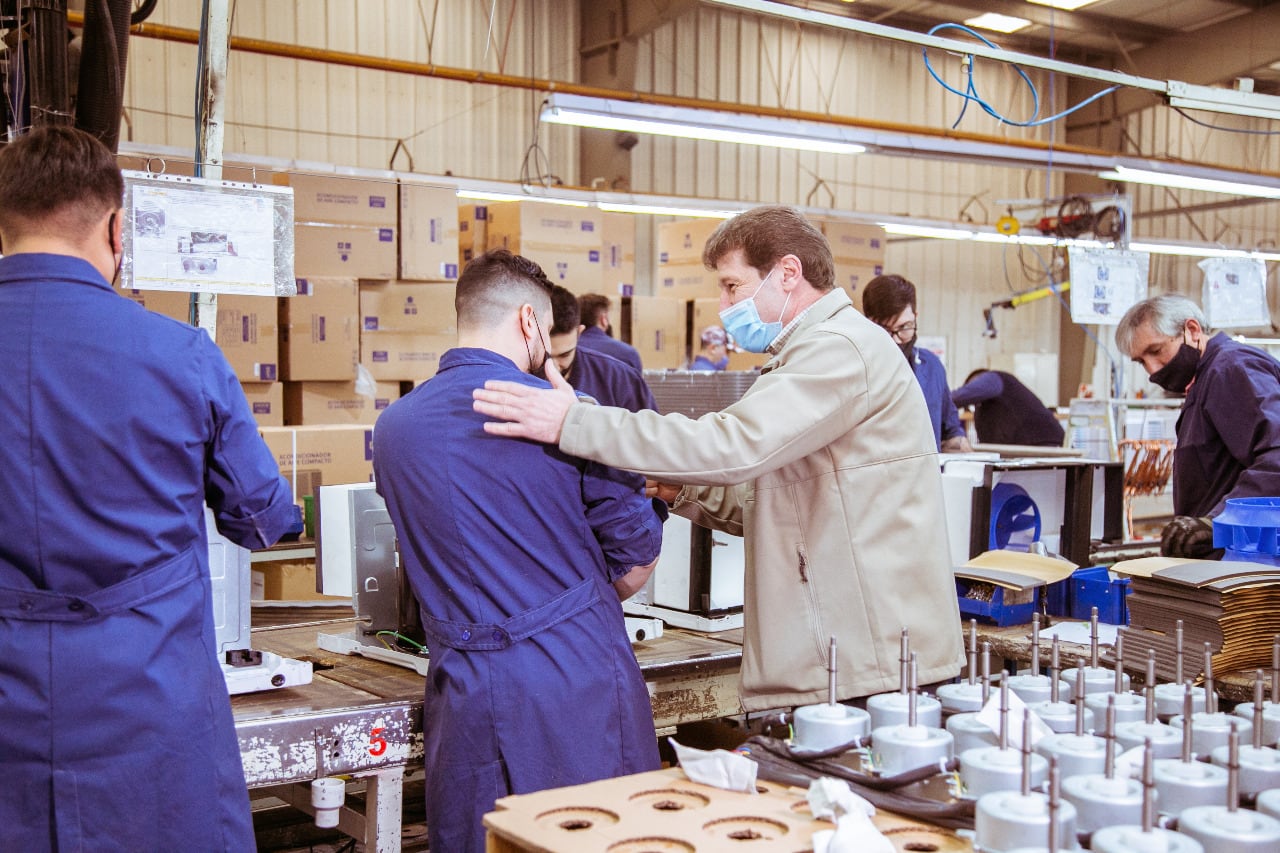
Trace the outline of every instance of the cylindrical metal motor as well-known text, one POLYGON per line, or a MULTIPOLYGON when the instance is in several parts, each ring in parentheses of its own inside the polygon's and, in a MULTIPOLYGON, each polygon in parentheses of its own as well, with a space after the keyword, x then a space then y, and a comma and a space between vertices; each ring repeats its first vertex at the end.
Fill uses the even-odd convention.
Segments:
POLYGON ((1155 782, 1159 797, 1159 808, 1161 813, 1176 817, 1188 808, 1207 805, 1222 806, 1226 804, 1227 786, 1227 772, 1222 768, 1196 761, 1185 762, 1179 759, 1168 759, 1155 762, 1155 782))
POLYGON ((1128 750, 1142 745, 1145 741, 1150 740, 1157 759, 1173 759, 1180 755, 1182 736, 1179 730, 1157 722, 1148 724, 1144 721, 1118 723, 1116 729, 1116 740, 1121 749, 1128 750))
POLYGON ((872 734, 873 762, 884 775, 895 775, 914 769, 944 762, 952 757, 954 741, 950 733, 943 729, 920 723, 917 710, 916 691, 917 655, 911 651, 909 662, 908 718, 905 724, 884 726, 874 729, 872 734))
MULTIPOLYGON (((870 717, 870 724, 873 731, 882 728, 905 725, 910 714, 911 706, 908 695, 904 693, 887 693, 869 697, 866 704, 870 717)), ((914 699, 915 711, 918 723, 923 726, 936 727, 941 726, 941 704, 933 697, 917 694, 914 699)))
POLYGON ((864 710, 840 704, 823 703, 799 707, 793 714, 795 733, 792 744, 794 749, 806 751, 825 751, 866 737, 870 732, 870 715, 864 710))
POLYGON ((1056 757, 1060 765, 1062 778, 1066 780, 1079 775, 1102 774, 1105 766, 1105 744, 1103 739, 1092 735, 1054 734, 1042 738, 1036 745, 1036 751, 1047 758, 1056 757))
POLYGON ((1273 817, 1280 818, 1280 787, 1260 792, 1256 799, 1256 807, 1259 812, 1273 817))
MULTIPOLYGON (((1050 820, 1047 796, 1038 793, 1002 792, 984 795, 977 803, 975 815, 975 847, 983 851, 1009 851, 1022 847, 1042 846, 1048 834, 1050 820)), ((1060 849, 1076 850, 1076 809, 1068 802, 1063 802, 1059 807, 1056 820, 1060 849)))
POLYGON ((1141 826, 1109 826, 1093 833, 1090 842, 1090 849, 1095 853, 1204 853, 1204 847, 1197 841, 1185 835, 1167 829, 1153 828, 1145 832, 1141 826))
POLYGON ((998 738, 988 725, 978 721, 976 713, 962 713, 950 716, 946 721, 945 728, 953 737, 955 754, 961 755, 971 749, 999 746, 998 738))
POLYGON ((1239 809, 1232 811, 1222 805, 1192 807, 1184 810, 1179 817, 1179 831, 1201 843, 1209 853, 1274 853, 1280 849, 1280 820, 1254 811, 1239 809))
MULTIPOLYGON (((1211 713, 1194 713, 1191 718, 1192 734, 1192 751, 1199 756, 1210 756, 1215 749, 1226 746, 1233 724, 1237 726, 1241 736, 1245 738, 1251 737, 1252 727, 1250 722, 1234 715, 1219 712, 1211 713)), ((1183 726, 1183 715, 1176 715, 1170 719, 1169 725, 1176 729, 1183 726)))
POLYGON ((1102 693, 1095 693, 1087 696, 1085 702, 1087 708, 1092 711, 1095 720, 1100 719, 1106 712, 1110 697, 1114 697, 1115 713, 1117 725, 1129 722, 1144 721, 1146 704, 1142 697, 1134 693, 1114 693, 1109 691, 1102 693))

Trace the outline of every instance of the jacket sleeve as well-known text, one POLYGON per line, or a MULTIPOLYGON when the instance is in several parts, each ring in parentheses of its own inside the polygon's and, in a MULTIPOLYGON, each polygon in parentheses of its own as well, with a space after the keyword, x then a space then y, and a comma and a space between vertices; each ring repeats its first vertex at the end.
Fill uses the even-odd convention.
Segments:
POLYGON ((954 390, 950 396, 955 407, 964 407, 996 398, 1003 392, 1003 382, 1000 376, 993 371, 989 371, 980 375, 960 388, 954 390))
POLYGON ((638 471, 660 481, 704 485, 737 485, 817 452, 864 420, 869 412, 867 364, 862 352, 845 336, 835 331, 815 330, 789 344, 784 364, 761 375, 744 397, 726 409, 694 419, 675 413, 664 415, 651 411, 631 413, 623 409, 578 405, 571 408, 561 433, 560 448, 567 453, 638 471))
POLYGON ((686 518, 700 526, 738 536, 743 536, 743 510, 747 485, 730 486, 685 486, 671 508, 671 512, 686 518))
POLYGON ((636 566, 647 565, 659 556, 662 537, 662 520, 655 511, 650 500, 643 495, 643 478, 593 462, 586 462, 583 467, 582 496, 588 522, 603 553, 610 581, 616 581, 636 566))
POLYGON ((206 449, 205 499, 215 516, 219 532, 237 544, 250 549, 267 547, 275 543, 294 521, 296 514, 290 490, 268 448, 260 436, 243 390, 222 353, 205 334, 201 348, 207 403, 213 426, 212 438, 206 449))
POLYGON ((1274 374, 1242 364, 1235 365, 1209 386, 1204 411, 1223 441, 1229 453, 1244 469, 1232 489, 1209 513, 1212 518, 1224 509, 1226 499, 1280 495, 1280 383, 1274 374))

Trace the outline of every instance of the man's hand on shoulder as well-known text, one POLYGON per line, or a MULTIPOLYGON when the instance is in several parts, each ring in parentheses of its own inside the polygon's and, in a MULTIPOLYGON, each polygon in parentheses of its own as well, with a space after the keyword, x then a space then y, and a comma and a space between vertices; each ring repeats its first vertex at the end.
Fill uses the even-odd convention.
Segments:
POLYGON ((549 359, 546 364, 547 377, 552 385, 552 389, 538 389, 517 383, 504 381, 488 381, 484 387, 473 391, 473 407, 475 411, 498 420, 485 423, 484 428, 487 433, 519 438, 526 438, 557 445, 569 409, 579 400, 571 386, 565 381, 553 361, 549 359))

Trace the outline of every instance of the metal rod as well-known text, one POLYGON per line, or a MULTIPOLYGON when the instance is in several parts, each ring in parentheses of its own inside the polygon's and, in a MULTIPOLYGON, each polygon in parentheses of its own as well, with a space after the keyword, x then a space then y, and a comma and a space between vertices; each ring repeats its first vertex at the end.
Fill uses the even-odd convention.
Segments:
POLYGON ((910 652, 909 671, 908 706, 908 726, 914 729, 917 725, 917 652, 910 652))
POLYGON ((1080 657, 1077 668, 1077 678, 1073 695, 1073 701, 1075 705, 1075 735, 1081 738, 1084 734, 1085 690, 1084 679, 1084 660, 1080 657))
POLYGON ((981 677, 989 682, 991 675, 990 663, 991 651, 991 645, 989 641, 984 641, 981 648, 980 667, 981 677))
POLYGON ((1145 723, 1149 726, 1155 723, 1156 717, 1155 689, 1156 685, 1156 651, 1152 648, 1148 653, 1144 691, 1146 705, 1145 710, 1145 723))
POLYGON ((1152 832, 1155 822, 1155 812, 1154 751, 1151 737, 1146 737, 1144 741, 1144 750, 1142 776, 1143 792, 1142 815, 1142 832, 1147 833, 1152 832))
POLYGON ((1272 670, 1271 681, 1271 702, 1274 704, 1280 704, 1280 635, 1276 635, 1273 641, 1272 670))
POLYGON ((901 632, 900 645, 900 692, 904 695, 908 693, 909 687, 909 680, 908 665, 910 653, 909 648, 909 632, 908 628, 904 627, 901 632))
POLYGON ((1205 698, 1205 714, 1216 714, 1217 708, 1212 662, 1212 650, 1209 642, 1204 642, 1205 698))
POLYGON ((837 666, 836 662, 837 646, 837 639, 835 635, 830 636, 828 668, 829 705, 834 706, 837 704, 837 666))
POLYGON ((1230 731, 1228 737, 1228 766, 1227 810, 1232 813, 1236 812, 1239 806, 1239 742, 1238 723, 1234 719, 1230 721, 1230 731))
POLYGON ((1184 663, 1183 657, 1184 653, 1184 623, 1182 619, 1176 620, 1175 639, 1175 683, 1183 683, 1184 679, 1184 675, 1183 671, 1184 663))
POLYGON ((1264 723, 1264 677, 1263 670, 1259 668, 1255 671, 1254 698, 1254 703, 1252 719, 1252 745, 1255 750, 1260 750, 1262 746, 1262 738, 1264 723))
POLYGON ((1060 643, 1059 638, 1055 635, 1052 640, 1051 649, 1050 675, 1051 681, 1050 689, 1051 693, 1051 703, 1058 704, 1060 700, 1059 675, 1060 673, 1060 643))
POLYGON ((1009 736, 1008 721, 1009 706, 1008 699, 1008 685, 1007 680, 1002 680, 1000 685, 999 737, 999 747, 1002 751, 1008 749, 1008 740, 1009 736))
POLYGON ((1192 759, 1192 683, 1188 680, 1185 684, 1185 690, 1183 703, 1182 748, 1182 762, 1189 763, 1192 759))
POLYGON ((1105 761, 1104 774, 1106 779, 1113 779, 1115 768, 1115 729, 1116 723, 1115 694, 1108 695, 1108 703, 1106 713, 1105 748, 1105 761))
POLYGON ((976 670, 977 664, 977 645, 976 620, 970 620, 969 627, 969 640, 967 654, 968 684, 971 685, 975 684, 977 676, 976 670))
POLYGON ((990 680, 989 676, 984 675, 981 680, 982 686, 982 703, 984 708, 989 699, 990 693, 990 680))
POLYGON ((1124 692, 1123 686, 1124 672, 1123 666, 1124 650, 1124 628, 1118 628, 1117 633, 1115 648, 1114 693, 1118 695, 1124 692))
POLYGON ((1040 676, 1040 614, 1036 613, 1032 618, 1031 656, 1032 666, 1032 676, 1040 676))
POLYGON ((1058 818, 1060 807, 1060 771, 1057 755, 1050 757, 1048 803, 1049 820, 1048 833, 1048 850, 1052 853, 1058 852, 1060 841, 1060 830, 1058 818))
POLYGON ((1090 641, 1090 666, 1094 669, 1098 668, 1099 662, 1099 644, 1098 621, 1098 609, 1094 606, 1091 610, 1090 625, 1091 630, 1090 641))
POLYGON ((1030 709, 1024 708, 1022 733, 1021 754, 1022 763, 1021 768, 1021 794, 1024 798, 1029 796, 1031 792, 1031 753, 1030 734, 1031 730, 1030 709))

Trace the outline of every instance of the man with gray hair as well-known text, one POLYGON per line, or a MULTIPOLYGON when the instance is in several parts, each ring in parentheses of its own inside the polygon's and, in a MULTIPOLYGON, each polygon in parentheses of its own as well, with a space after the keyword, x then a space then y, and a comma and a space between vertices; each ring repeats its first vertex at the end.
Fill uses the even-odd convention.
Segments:
POLYGON ((1114 333, 1118 349, 1147 370, 1151 380, 1172 394, 1186 395, 1177 425, 1177 441, 1172 474, 1175 517, 1162 533, 1162 553, 1168 556, 1199 558, 1214 555, 1211 518, 1221 513, 1228 498, 1280 496, 1280 362, 1260 350, 1232 341, 1225 333, 1211 335, 1198 305, 1182 295, 1166 294, 1141 301, 1128 310, 1114 333))

